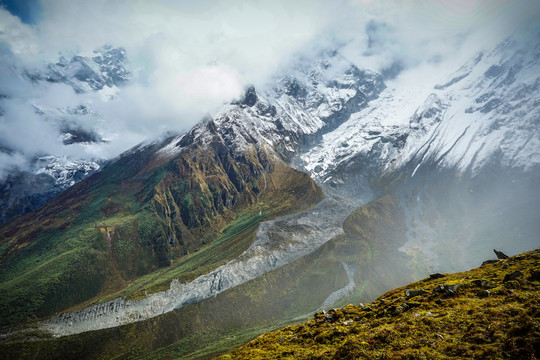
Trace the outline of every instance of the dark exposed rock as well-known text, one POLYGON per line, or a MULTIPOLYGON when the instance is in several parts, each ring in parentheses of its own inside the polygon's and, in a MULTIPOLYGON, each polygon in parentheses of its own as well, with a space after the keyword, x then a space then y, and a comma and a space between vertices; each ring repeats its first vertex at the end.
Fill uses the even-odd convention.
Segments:
POLYGON ((304 85, 301 84, 297 79, 293 78, 287 78, 283 80, 283 90, 286 94, 291 96, 299 100, 304 99, 307 95, 307 91, 304 85))
POLYGON ((443 284, 439 284, 441 285, 437 285, 433 290, 434 293, 444 293, 445 291, 445 285, 443 284))
POLYGON ((179 142, 177 142, 176 146, 181 147, 186 147, 190 145, 194 142, 195 136, 195 132, 192 130, 187 134, 182 137, 179 142))
POLYGON ((258 97, 256 92, 254 86, 250 85, 246 90, 245 93, 241 99, 236 101, 231 102, 234 105, 244 105, 250 107, 251 107, 257 103, 258 97))
POLYGON ((64 136, 63 143, 66 145, 76 144, 83 143, 95 143, 102 142, 103 140, 100 135, 95 132, 91 130, 80 129, 72 129, 65 127, 62 130, 64 136))
POLYGON ((245 105, 250 106, 254 106, 257 101, 258 98, 254 87, 252 86, 250 86, 247 90, 245 94, 244 101, 243 101, 245 105))
POLYGON ((491 282, 484 279, 483 279, 472 280, 471 284, 476 287, 487 288, 492 288, 493 286, 493 284, 491 282))
POLYGON ((445 275, 440 273, 437 273, 429 275, 429 278, 432 279, 438 279, 444 277, 445 275))
MULTIPOLYGON (((256 103, 256 110, 258 115, 272 117, 276 116, 277 112, 277 110, 275 106, 260 102, 256 103)), ((281 130, 279 131, 284 131, 284 128, 281 122, 277 119, 276 120, 276 127, 281 130)))
POLYGON ((540 281, 540 270, 531 270, 531 277, 530 275, 529 280, 534 281, 540 281))
POLYGON ((501 260, 494 259, 490 259, 485 261, 482 263, 482 266, 495 263, 499 262, 501 260))
POLYGON ((487 297, 491 294, 489 290, 483 290, 477 293, 478 298, 479 297, 487 297))
POLYGON ((485 113, 491 112, 493 110, 497 107, 502 103, 502 100, 497 98, 496 98, 489 100, 486 104, 479 109, 480 112, 485 113))
POLYGON ((515 272, 507 273, 505 276, 503 280, 503 282, 507 282, 510 281, 520 278, 522 278, 524 274, 519 271, 513 271, 515 272))
POLYGON ((359 305, 362 309, 364 311, 372 311, 372 308, 369 306, 363 305, 365 304, 360 303, 359 305))
POLYGON ((508 259, 509 257, 509 256, 500 251, 499 251, 495 249, 493 249, 493 250, 496 255, 498 259, 508 259))
POLYGON ((452 295, 456 292, 458 288, 462 286, 464 284, 455 284, 449 285, 445 284, 441 284, 437 286, 436 286, 433 291, 435 293, 439 293, 448 295, 452 295))
POLYGON ((446 285, 446 292, 449 294, 453 294, 462 284, 455 284, 451 285, 446 285))
POLYGON ((494 78, 502 74, 505 70, 502 66, 498 65, 492 65, 492 66, 487 69, 484 74, 486 78, 494 78))
POLYGON ((403 304, 399 306, 394 310, 394 314, 399 314, 409 309, 409 305, 406 303, 403 304))

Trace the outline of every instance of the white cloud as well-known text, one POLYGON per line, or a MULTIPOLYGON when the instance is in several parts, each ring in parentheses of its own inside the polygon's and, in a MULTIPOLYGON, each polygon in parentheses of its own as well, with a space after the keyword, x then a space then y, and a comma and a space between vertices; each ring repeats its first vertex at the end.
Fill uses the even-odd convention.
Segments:
POLYGON ((27 157, 20 153, 15 153, 7 154, 0 151, 0 181, 6 180, 7 176, 15 170, 23 170, 28 169, 30 165, 27 157))
POLYGON ((45 121, 23 100, 16 99, 4 103, 3 107, 4 113, 0 120, 0 143, 10 149, 14 149, 29 157, 35 154, 46 154, 50 152, 54 153, 60 151, 62 147, 62 142, 57 128, 45 121))
POLYGON ((0 43, 6 43, 8 46, 15 55, 27 58, 34 56, 39 52, 38 38, 33 28, 21 22, 19 18, 11 14, 6 10, 0 7, 0 43))

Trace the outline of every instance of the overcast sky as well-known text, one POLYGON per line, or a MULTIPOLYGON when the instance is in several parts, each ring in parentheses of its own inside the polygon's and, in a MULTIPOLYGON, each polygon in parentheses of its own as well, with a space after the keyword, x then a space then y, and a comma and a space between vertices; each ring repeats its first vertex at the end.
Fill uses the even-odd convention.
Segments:
POLYGON ((7 168, 21 167, 32 154, 52 152, 59 155, 109 157, 114 156, 141 141, 154 137, 167 130, 187 130, 206 113, 213 113, 224 103, 240 95, 247 84, 262 86, 297 53, 309 54, 320 48, 336 48, 360 67, 381 71, 397 62, 405 68, 403 74, 415 72, 419 80, 428 81, 443 68, 450 69, 482 48, 491 46, 513 32, 519 32, 538 25, 540 1, 459 0, 423 1, 331 0, 280 0, 160 1, 49 0, 20 2, 0 0, 0 61, 1 91, 10 98, 1 102, 4 114, 0 120, 0 145, 7 145, 16 152, 9 156, 0 153, 0 178, 7 168), (93 95, 76 95, 68 86, 52 85, 36 88, 18 81, 7 68, 11 65, 36 69, 49 62, 56 62, 60 55, 88 54, 104 44, 125 47, 134 79, 122 90, 119 100, 105 103, 93 95), (34 112, 32 104, 54 107, 72 106, 87 102, 102 114, 101 128, 112 141, 99 147, 62 146, 57 125, 43 122, 34 112))

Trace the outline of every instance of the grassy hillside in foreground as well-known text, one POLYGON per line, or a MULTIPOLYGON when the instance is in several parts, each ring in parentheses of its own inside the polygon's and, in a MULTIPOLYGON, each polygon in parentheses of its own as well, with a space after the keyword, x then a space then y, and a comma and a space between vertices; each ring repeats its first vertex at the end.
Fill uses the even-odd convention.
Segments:
POLYGON ((426 279, 386 293, 373 302, 365 305, 349 305, 344 308, 317 313, 313 319, 303 324, 291 326, 275 332, 265 334, 220 359, 429 359, 459 358, 464 359, 536 359, 540 354, 540 249, 461 273, 433 275, 426 279))

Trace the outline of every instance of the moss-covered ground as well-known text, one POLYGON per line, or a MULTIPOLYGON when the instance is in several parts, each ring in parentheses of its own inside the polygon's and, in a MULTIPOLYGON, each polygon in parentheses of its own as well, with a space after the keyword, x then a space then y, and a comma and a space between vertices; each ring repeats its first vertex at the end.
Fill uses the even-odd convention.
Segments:
POLYGON ((445 359, 449 358, 468 359, 536 359, 540 354, 540 251, 536 250, 462 273, 433 275, 426 279, 386 293, 372 303, 357 305, 349 305, 343 308, 317 313, 312 320, 263 335, 220 359, 445 359))

